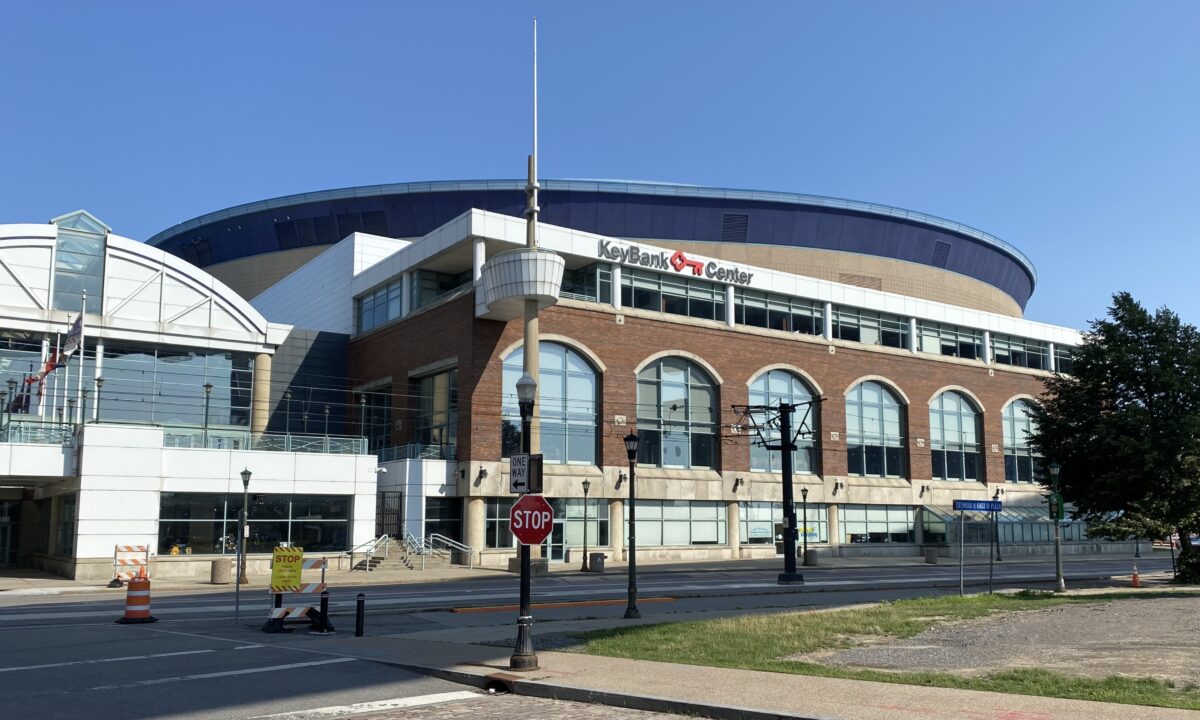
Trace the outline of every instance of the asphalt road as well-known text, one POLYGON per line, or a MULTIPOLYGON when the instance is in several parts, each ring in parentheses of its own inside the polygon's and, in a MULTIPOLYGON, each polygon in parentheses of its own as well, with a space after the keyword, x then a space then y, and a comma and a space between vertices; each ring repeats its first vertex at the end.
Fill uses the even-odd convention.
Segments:
MULTIPOLYGON (((233 593, 178 593, 155 596, 151 609, 160 622, 149 625, 117 625, 113 621, 122 615, 124 596, 98 595, 0 599, 0 689, 5 717, 117 719, 142 718, 244 718, 368 702, 424 701, 465 688, 380 664, 324 653, 296 640, 312 638, 303 629, 290 636, 259 633, 269 601, 261 590, 243 594, 242 622, 233 623, 233 593)), ((647 572, 638 577, 639 609, 647 620, 681 620, 693 613, 727 613, 848 604, 958 591, 958 566, 939 565, 850 569, 804 568, 806 584, 782 586, 774 582, 777 571, 647 572)), ((368 635, 451 632, 495 638, 509 632, 516 618, 517 578, 508 576, 435 584, 331 588, 333 621, 340 634, 353 632, 354 597, 360 590, 368 596, 368 635)), ((534 578, 533 593, 536 633, 552 632, 554 621, 619 617, 624 609, 628 581, 622 571, 603 574, 556 574, 534 578)), ((1052 564, 1005 561, 995 565, 996 587, 1049 585, 1054 581, 1052 564)), ((1130 571, 1129 559, 1066 563, 1067 584, 1076 587, 1130 571)), ((965 568, 969 587, 975 591, 986 585, 988 567, 984 565, 965 568)), ((1146 558, 1138 562, 1144 573, 1169 569, 1169 560, 1146 558)))

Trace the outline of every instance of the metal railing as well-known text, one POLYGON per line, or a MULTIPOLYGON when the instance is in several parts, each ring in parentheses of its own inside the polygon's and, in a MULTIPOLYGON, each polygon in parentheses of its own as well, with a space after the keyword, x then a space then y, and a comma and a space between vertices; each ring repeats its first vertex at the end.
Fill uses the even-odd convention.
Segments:
POLYGON ((0 441, 14 443, 59 445, 70 447, 75 446, 75 425, 71 423, 33 421, 27 420, 11 420, 8 424, 0 429, 0 441))
POLYGON ((372 572, 372 560, 382 549, 383 559, 386 560, 388 556, 388 549, 392 540, 389 535, 384 534, 349 550, 345 554, 350 558, 350 571, 352 572, 356 567, 354 560, 356 554, 364 556, 363 564, 365 572, 372 572))
POLYGON ((456 444, 430 444, 410 443, 408 444, 383 448, 378 453, 378 461, 382 463, 403 460, 423 459, 456 460, 456 444))
POLYGON ((439 534, 433 533, 426 538, 429 549, 429 554, 444 557, 452 564, 454 563, 454 553, 464 553, 468 560, 467 565, 469 569, 473 568, 474 552, 472 547, 439 534))
POLYGON ((164 447, 183 448, 197 448, 338 454, 367 454, 367 439, 363 437, 327 435, 302 435, 286 433, 268 433, 254 434, 248 431, 209 428, 206 432, 203 428, 170 426, 164 428, 164 447))

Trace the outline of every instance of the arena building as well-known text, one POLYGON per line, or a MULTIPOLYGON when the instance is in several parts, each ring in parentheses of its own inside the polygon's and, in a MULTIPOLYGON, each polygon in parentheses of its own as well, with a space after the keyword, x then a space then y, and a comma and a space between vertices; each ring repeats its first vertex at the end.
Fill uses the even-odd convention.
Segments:
MULTIPOLYGON (((242 500, 240 472, 250 470, 251 563, 266 564, 271 546, 288 542, 322 554, 342 554, 385 533, 425 547, 431 538, 486 566, 504 566, 515 552, 508 526, 509 462, 521 435, 514 389, 525 354, 510 251, 524 244, 524 182, 467 181, 378 186, 304 194, 240 206, 181 223, 143 244, 118 236, 84 211, 41 224, 0 226, 0 393, 5 393, 0 488, 0 563, 45 568, 76 578, 104 578, 116 545, 146 545, 159 575, 205 574, 210 560, 230 553, 242 500), (63 362, 63 342, 83 309, 85 333, 77 356, 63 362)), ((756 445, 751 420, 736 408, 785 401, 800 405, 795 484, 803 541, 819 555, 957 553, 953 499, 1003 499, 999 536, 1007 554, 1049 553, 1051 532, 1026 435, 1044 377, 1069 370, 1079 332, 1022 318, 1037 277, 1025 255, 992 235, 947 220, 883 206, 808 196, 628 182, 545 181, 538 245, 549 252, 532 279, 543 288, 537 429, 556 520, 543 554, 553 562, 578 561, 583 547, 624 559, 631 471, 622 438, 636 431, 638 557, 661 561, 769 557, 783 552, 781 454, 756 445)), ((964 525, 968 552, 988 553, 993 518, 979 514, 964 525)), ((1066 525, 1066 552, 1127 549, 1087 540, 1084 524, 1066 525)))

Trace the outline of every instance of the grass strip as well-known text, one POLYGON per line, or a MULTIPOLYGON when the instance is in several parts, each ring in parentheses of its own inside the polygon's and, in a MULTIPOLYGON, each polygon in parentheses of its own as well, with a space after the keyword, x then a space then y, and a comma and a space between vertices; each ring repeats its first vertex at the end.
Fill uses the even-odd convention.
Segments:
POLYGON ((1181 688, 1160 679, 1111 677, 1101 679, 1076 677, 1037 669, 1010 670, 970 677, 941 672, 899 672, 841 667, 786 659, 801 653, 853 647, 868 637, 908 638, 940 622, 976 619, 999 613, 1028 611, 1069 604, 1087 604, 1131 598, 1196 597, 1185 593, 1110 593, 1080 596, 1063 596, 1050 593, 1026 591, 1012 594, 929 597, 886 603, 870 607, 822 612, 798 611, 764 615, 749 615, 705 621, 649 625, 593 631, 577 636, 586 643, 586 653, 634 659, 873 681, 1200 710, 1200 690, 1194 686, 1181 688))

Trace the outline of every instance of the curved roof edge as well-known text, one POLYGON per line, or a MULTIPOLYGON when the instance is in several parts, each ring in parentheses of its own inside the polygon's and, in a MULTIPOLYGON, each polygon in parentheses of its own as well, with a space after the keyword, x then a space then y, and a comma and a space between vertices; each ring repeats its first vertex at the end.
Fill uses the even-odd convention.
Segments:
MULTIPOLYGON (((731 189, 679 184, 622 180, 570 180, 543 180, 538 183, 542 190, 604 192, 733 200, 751 200, 839 209, 907 220, 954 232, 998 249, 1011 257, 1026 270, 1036 287, 1037 271, 1031 260, 1016 247, 989 233, 958 222, 920 212, 875 203, 796 193, 731 189)), ((249 213, 290 206, 298 203, 436 191, 525 190, 526 182, 522 180, 448 180, 360 186, 288 195, 239 205, 205 214, 169 227, 148 239, 147 244, 154 245, 172 236, 218 220, 234 218, 249 213)))

